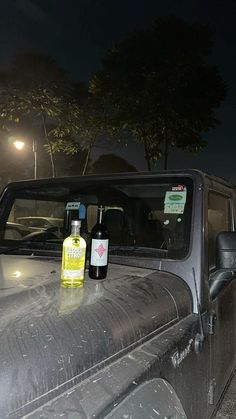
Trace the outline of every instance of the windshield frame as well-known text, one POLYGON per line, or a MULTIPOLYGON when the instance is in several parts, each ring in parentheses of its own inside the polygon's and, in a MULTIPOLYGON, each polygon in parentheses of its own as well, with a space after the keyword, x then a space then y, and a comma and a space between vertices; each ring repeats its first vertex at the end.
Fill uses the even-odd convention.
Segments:
MULTIPOLYGON (((111 185, 112 183, 121 184, 129 183, 130 185, 135 184, 159 184, 165 182, 172 183, 177 183, 181 180, 188 183, 191 186, 187 195, 191 194, 191 212, 189 226, 191 227, 192 223, 193 211, 194 187, 193 175, 189 173, 175 173, 165 173, 156 175, 152 173, 150 173, 141 176, 138 174, 132 176, 128 175, 112 176, 108 176, 101 179, 101 175, 99 178, 88 176, 76 178, 58 178, 56 182, 53 180, 47 180, 23 182, 18 182, 18 188, 16 187, 17 183, 10 185, 2 196, 0 208, 1 213, 0 222, 0 229, 2 229, 7 220, 12 206, 16 196, 27 194, 27 190, 31 190, 32 192, 37 193, 37 189, 41 189, 42 185, 46 189, 47 187, 51 188, 59 188, 57 187, 66 188, 71 187, 75 189, 89 185, 97 186, 96 185, 111 185)), ((11 245, 16 246, 17 242, 16 240, 6 240, 2 239, 0 243, 0 247, 10 247, 11 245)), ((183 260, 187 258, 191 249, 192 233, 190 228, 190 232, 188 240, 188 251, 182 258, 174 259, 175 260, 183 260)), ((125 258, 125 256, 115 256, 110 253, 110 259, 125 258)), ((154 259, 162 259, 164 257, 156 255, 154 259)), ((153 259, 152 257, 145 256, 145 259, 153 259)), ((169 256, 164 260, 172 260, 169 256)), ((21 247, 20 243, 23 241, 19 240, 19 247, 21 247)), ((137 256, 131 256, 134 260, 137 256)), ((190 197, 188 196, 188 203, 190 197)))

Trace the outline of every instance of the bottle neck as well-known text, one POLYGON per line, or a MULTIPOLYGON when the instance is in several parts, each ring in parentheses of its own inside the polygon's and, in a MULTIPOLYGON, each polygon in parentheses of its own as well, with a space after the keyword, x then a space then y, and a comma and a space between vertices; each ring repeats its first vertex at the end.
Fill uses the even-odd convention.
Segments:
POLYGON ((78 226, 72 225, 71 230, 71 236, 76 236, 80 235, 80 226, 78 226))
POLYGON ((102 220, 103 216, 104 207, 100 206, 98 209, 98 223, 101 224, 102 224, 102 220))

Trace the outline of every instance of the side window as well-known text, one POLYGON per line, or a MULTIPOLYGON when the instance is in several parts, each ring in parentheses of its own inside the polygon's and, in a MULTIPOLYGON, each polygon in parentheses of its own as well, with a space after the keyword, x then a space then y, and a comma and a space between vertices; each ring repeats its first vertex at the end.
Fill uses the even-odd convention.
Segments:
POLYGON ((213 270, 216 266, 215 253, 215 249, 216 237, 219 232, 231 230, 232 224, 230 213, 230 201, 229 197, 220 194, 215 192, 209 192, 208 203, 208 244, 209 266, 209 271, 213 270))

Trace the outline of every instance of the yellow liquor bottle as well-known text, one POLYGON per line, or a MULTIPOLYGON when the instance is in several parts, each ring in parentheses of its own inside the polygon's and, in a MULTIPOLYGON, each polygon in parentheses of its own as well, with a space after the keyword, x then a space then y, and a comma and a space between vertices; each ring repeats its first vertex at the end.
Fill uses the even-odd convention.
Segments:
POLYGON ((81 221, 77 220, 72 220, 71 225, 71 232, 70 236, 65 239, 63 243, 62 257, 61 276, 61 286, 67 288, 75 288, 79 287, 83 285, 84 279, 85 263, 86 247, 86 243, 84 239, 80 236, 81 221))

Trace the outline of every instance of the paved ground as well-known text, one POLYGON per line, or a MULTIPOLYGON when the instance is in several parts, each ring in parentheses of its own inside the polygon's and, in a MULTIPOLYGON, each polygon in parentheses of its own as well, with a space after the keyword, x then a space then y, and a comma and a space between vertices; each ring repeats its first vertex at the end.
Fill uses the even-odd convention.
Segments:
POLYGON ((216 415, 215 419, 236 419, 236 371, 229 386, 223 400, 219 410, 216 415))

